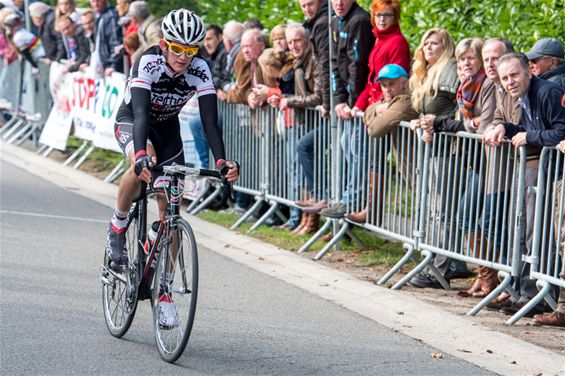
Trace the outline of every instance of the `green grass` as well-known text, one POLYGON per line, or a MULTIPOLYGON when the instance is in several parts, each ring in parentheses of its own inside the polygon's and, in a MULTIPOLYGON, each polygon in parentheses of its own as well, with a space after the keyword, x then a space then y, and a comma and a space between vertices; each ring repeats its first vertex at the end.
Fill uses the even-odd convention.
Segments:
MULTIPOLYGON (((362 252, 359 245, 354 242, 343 241, 339 243, 340 247, 340 252, 352 256, 356 256, 356 264, 360 266, 383 266, 390 267, 396 263, 405 253, 402 244, 381 239, 374 234, 359 228, 354 228, 353 231, 355 235, 359 237, 368 248, 368 251, 362 252)), ((267 226, 261 226, 251 233, 247 234, 247 231, 252 227, 253 223, 244 223, 235 231, 253 237, 290 251, 297 251, 309 238, 309 236, 299 236, 292 234, 288 231, 275 229, 267 226)), ((199 218, 228 228, 237 221, 238 216, 234 214, 205 210, 197 215, 199 218)), ((322 249, 328 243, 317 241, 307 252, 316 252, 322 249)))
MULTIPOLYGON (((95 148, 88 158, 88 160, 94 162, 97 170, 102 170, 111 169, 117 165, 124 157, 122 153, 112 151, 99 148, 95 148)), ((85 141, 74 136, 69 136, 67 144, 67 149, 66 153, 70 155, 85 141)))

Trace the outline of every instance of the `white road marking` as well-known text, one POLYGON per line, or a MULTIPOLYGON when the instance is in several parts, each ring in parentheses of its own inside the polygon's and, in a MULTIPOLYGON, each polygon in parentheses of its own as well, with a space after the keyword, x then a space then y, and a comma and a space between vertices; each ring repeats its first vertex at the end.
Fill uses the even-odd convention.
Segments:
POLYGON ((0 210, 0 213, 30 216, 48 218, 53 218, 58 219, 78 221, 91 222, 101 223, 105 223, 109 222, 109 219, 95 219, 80 217, 64 216, 47 214, 39 213, 24 212, 5 210, 0 210))

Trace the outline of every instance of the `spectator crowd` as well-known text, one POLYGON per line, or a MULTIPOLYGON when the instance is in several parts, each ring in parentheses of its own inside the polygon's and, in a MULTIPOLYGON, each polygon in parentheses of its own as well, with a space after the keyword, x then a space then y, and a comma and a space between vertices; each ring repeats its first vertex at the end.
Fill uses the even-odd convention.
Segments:
MULTIPOLYGON (((421 129, 424 142, 436 142, 435 133, 464 131, 480 135, 484 144, 496 149, 506 137, 516 147, 528 145, 526 187, 536 186, 540 148, 545 146, 556 147, 565 154, 565 60, 563 42, 556 38, 541 38, 525 53, 516 52, 511 41, 500 37, 482 39, 478 35, 455 42, 449 31, 438 26, 423 33, 418 46, 410 46, 400 29, 401 7, 399 0, 374 0, 367 11, 354 0, 331 0, 331 20, 325 0, 297 0, 305 16, 305 22, 276 25, 268 34, 259 20, 229 20, 223 26, 208 24, 204 44, 199 53, 209 64, 220 101, 247 105, 252 111, 269 106, 293 115, 288 127, 306 127, 302 133, 287 137, 290 177, 300 165, 306 186, 298 188, 300 196, 289 210, 289 220, 282 224, 271 218, 270 224, 303 236, 318 231, 320 216, 337 219, 345 218, 354 223, 364 224, 374 211, 380 211, 370 199, 382 189, 382 177, 375 165, 362 172, 369 152, 364 136, 380 138, 396 129, 402 121, 409 121, 413 130, 421 129), (333 114, 344 123, 340 142, 347 168, 340 200, 332 203, 314 187, 315 141, 323 130, 306 122, 305 110, 316 107, 323 118, 333 114), (364 193, 363 187, 369 187, 370 196, 365 209, 348 213, 351 201, 364 193), (363 122, 353 121, 362 115, 363 122)), ((70 73, 90 66, 98 76, 127 71, 145 49, 158 43, 161 37, 160 19, 151 14, 145 1, 118 0, 115 7, 103 0, 90 0, 90 9, 77 11, 73 0, 59 0, 54 8, 42 2, 31 3, 28 13, 34 26, 31 32, 26 29, 21 0, 3 0, 0 4, 0 49, 5 67, 21 55, 36 69, 38 60, 63 62, 70 73)), ((519 297, 503 293, 488 304, 487 308, 513 315, 538 293, 534 282, 525 267, 515 288, 519 297)), ((496 218, 480 218, 481 225, 462 229, 468 246, 477 249, 488 243, 499 249, 504 248, 496 218)), ((538 324, 565 326, 565 290, 550 292, 559 303, 555 311, 542 301, 529 312, 538 324)), ((484 298, 496 288, 498 281, 496 270, 479 266, 474 284, 459 296, 484 298)), ((433 264, 446 280, 468 275, 465 264, 437 254, 433 264)), ((528 192, 526 201, 524 252, 531 254, 535 196, 528 192)), ((457 204, 460 208, 473 208, 474 192, 479 191, 480 175, 471 173, 467 177, 465 194, 457 204)), ((191 126, 201 163, 208 164, 206 140, 196 112, 191 126)), ((410 284, 422 288, 442 287, 431 272, 427 269, 413 277, 410 284)), ((233 211, 241 215, 250 207, 252 197, 238 193, 233 211)), ((505 192, 495 190, 485 193, 484 202, 500 202, 505 192)), ((563 257, 565 239, 554 239, 558 257, 563 257)), ((470 217, 471 211, 461 209, 459 215, 470 217)), ((555 221, 565 226, 565 218, 555 221)))

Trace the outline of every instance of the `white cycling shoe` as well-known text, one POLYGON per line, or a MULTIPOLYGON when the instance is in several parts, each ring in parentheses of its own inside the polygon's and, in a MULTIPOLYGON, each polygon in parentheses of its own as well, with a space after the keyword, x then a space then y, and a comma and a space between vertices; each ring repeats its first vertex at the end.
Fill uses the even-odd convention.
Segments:
POLYGON ((158 309, 158 322, 160 326, 167 329, 171 329, 179 326, 179 322, 175 304, 169 296, 164 295, 159 298, 158 309))

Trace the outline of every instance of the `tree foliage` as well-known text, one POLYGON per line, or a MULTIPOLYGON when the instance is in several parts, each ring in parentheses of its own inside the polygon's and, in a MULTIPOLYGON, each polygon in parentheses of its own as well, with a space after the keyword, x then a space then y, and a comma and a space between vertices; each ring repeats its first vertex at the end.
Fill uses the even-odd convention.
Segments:
MULTIPOLYGON (((434 27, 442 27, 449 30, 456 42, 467 37, 478 36, 483 38, 496 37, 505 37, 513 42, 517 50, 527 51, 539 38, 550 37, 565 39, 565 2, 560 0, 401 0, 402 8, 401 27, 413 50, 418 45, 425 30, 434 27)), ((278 24, 290 21, 304 22, 304 18, 296 0, 248 0, 244 1, 222 0, 161 0, 148 2, 153 13, 161 17, 172 9, 183 7, 195 10, 204 17, 206 22, 222 25, 231 20, 245 21, 250 18, 259 18, 268 29, 278 24)), ((369 10, 372 0, 357 0, 362 7, 369 10)), ((88 0, 77 0, 79 6, 88 7, 88 0)), ((50 0, 52 4, 56 0, 50 0)))

